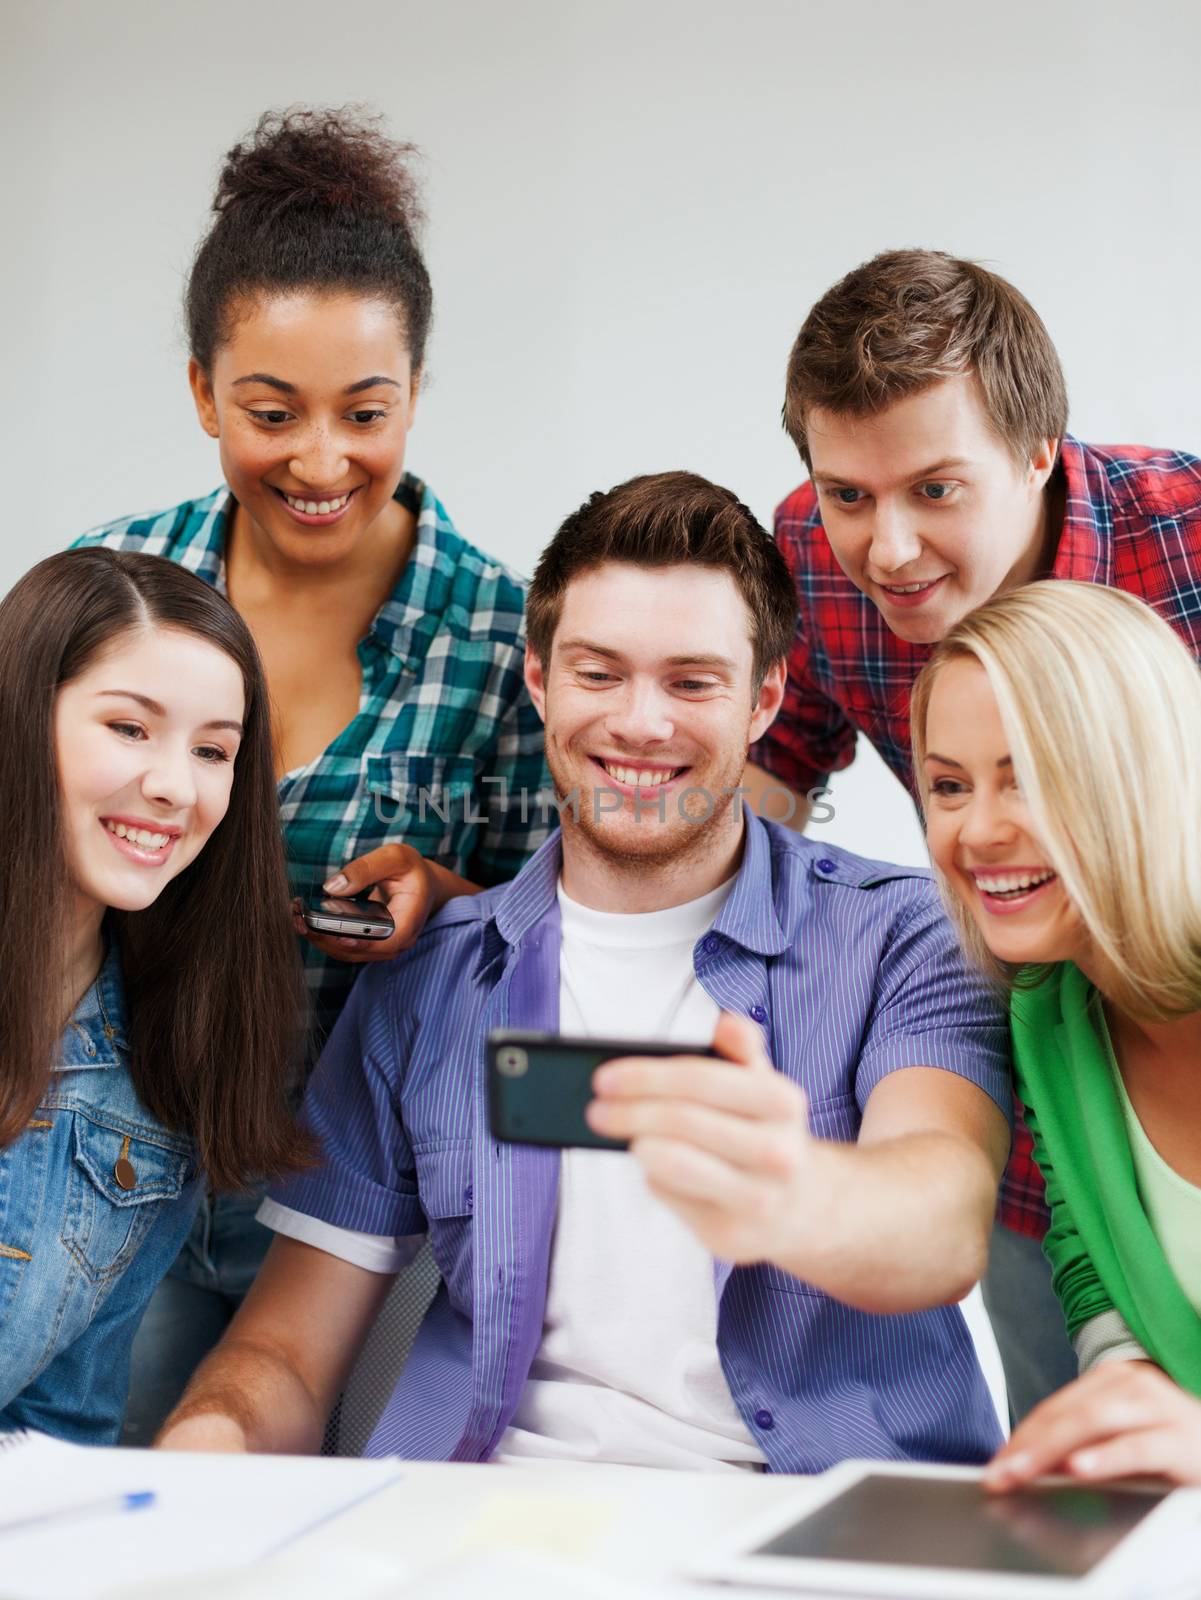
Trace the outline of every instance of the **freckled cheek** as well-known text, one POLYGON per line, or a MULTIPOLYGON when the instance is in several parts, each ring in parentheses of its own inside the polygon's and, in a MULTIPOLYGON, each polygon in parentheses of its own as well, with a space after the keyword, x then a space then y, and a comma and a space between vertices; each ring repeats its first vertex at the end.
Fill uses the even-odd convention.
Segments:
POLYGON ((248 481, 260 478, 269 471, 287 461, 289 453, 283 441, 256 435, 249 437, 236 431, 230 436, 222 435, 222 461, 227 477, 248 481))
POLYGON ((375 438, 369 441, 353 441, 354 448, 348 447, 348 455, 375 479, 387 485, 390 494, 403 471, 406 441, 406 433, 402 430, 382 438, 375 438))

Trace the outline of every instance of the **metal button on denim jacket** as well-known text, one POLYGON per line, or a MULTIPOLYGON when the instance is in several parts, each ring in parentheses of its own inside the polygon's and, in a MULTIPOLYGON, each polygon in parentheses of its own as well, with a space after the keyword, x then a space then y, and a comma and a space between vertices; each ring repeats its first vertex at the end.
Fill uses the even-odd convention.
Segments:
POLYGON ((96 982, 82 998, 60 1042, 60 1062, 24 1132, 0 1154, 0 1429, 31 1427, 85 1443, 115 1443, 126 1403, 130 1346, 148 1301, 188 1234, 200 1194, 190 1140, 163 1127, 141 1104, 130 1075, 119 957, 113 945, 96 982))

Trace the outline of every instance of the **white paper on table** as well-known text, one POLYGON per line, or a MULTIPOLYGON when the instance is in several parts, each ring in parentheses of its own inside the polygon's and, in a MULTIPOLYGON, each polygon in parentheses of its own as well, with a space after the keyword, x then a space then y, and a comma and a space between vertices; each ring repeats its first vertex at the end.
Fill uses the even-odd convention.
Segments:
POLYGON ((401 1478, 396 1460, 366 1461, 294 1456, 251 1456, 82 1447, 39 1435, 7 1436, 0 1443, 0 1523, 127 1493, 154 1491, 154 1505, 135 1511, 108 1510, 0 1534, 0 1596, 5 1600, 94 1600, 152 1582, 169 1582, 258 1560, 401 1478))

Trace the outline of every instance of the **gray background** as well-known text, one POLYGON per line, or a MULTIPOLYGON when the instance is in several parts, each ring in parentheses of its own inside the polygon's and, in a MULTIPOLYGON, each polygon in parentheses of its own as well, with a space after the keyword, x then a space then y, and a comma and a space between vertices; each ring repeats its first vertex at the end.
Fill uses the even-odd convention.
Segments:
MULTIPOLYGON (((0 585, 94 522, 208 492, 218 481, 216 449, 194 423, 177 308, 185 269, 204 223, 219 156, 268 105, 368 101, 422 150, 437 317, 408 465, 432 483, 466 536, 524 571, 561 518, 589 492, 639 471, 686 465, 732 486, 765 518, 802 473, 778 420, 786 353, 809 303, 849 267, 884 246, 926 244, 981 258, 1015 280, 1041 310, 1065 359, 1077 433, 1101 441, 1142 441, 1201 449, 1201 320, 1197 319, 1200 6, 1156 0, 1133 7, 1102 0, 1011 0, 1004 6, 945 0, 774 1, 705 8, 693 0, 512 0, 504 5, 402 0, 212 0, 192 5, 133 0, 5 0, 0 116, 4 117, 3 484, 0 585)), ((909 802, 876 760, 864 754, 836 786, 837 817, 822 834, 874 856, 925 860, 909 802)))

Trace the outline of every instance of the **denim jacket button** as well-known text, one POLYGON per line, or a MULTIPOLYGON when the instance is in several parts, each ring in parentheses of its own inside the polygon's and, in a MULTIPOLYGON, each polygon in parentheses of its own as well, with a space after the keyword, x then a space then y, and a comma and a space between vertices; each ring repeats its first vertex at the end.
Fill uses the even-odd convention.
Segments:
POLYGON ((114 1164, 113 1173, 116 1183, 122 1190, 129 1191, 135 1188, 138 1182, 136 1171, 132 1163, 125 1157, 119 1157, 114 1164))

